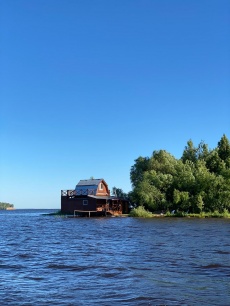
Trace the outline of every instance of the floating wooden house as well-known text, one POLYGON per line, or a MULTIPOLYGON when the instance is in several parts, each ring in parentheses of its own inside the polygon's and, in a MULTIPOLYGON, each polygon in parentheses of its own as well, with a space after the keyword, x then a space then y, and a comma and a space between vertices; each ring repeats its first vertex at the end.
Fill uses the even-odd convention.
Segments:
POLYGON ((129 212, 129 204, 128 200, 110 195, 110 191, 106 182, 102 179, 90 179, 88 180, 80 180, 79 182, 73 190, 61 190, 61 212, 68 214, 93 216, 91 215, 99 216, 103 215, 105 216, 109 216, 125 214, 129 212))

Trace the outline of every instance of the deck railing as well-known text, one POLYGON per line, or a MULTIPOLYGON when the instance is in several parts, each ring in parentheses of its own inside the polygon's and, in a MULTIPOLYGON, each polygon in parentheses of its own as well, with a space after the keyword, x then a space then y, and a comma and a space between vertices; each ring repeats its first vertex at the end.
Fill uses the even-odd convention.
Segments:
POLYGON ((61 196, 66 196, 70 197, 74 196, 87 195, 95 195, 95 189, 78 189, 76 190, 61 190, 61 196))
POLYGON ((75 190, 61 190, 61 196, 69 196, 70 197, 76 195, 75 192, 75 190))

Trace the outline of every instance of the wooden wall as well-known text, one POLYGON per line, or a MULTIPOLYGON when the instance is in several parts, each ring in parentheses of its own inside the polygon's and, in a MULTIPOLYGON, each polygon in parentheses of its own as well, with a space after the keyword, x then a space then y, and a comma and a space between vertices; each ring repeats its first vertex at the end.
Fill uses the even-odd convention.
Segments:
POLYGON ((80 197, 70 198, 67 196, 61 196, 61 209, 62 213, 66 213, 73 214, 74 212, 74 210, 95 211, 96 209, 96 199, 88 197, 80 197), (87 200, 88 201, 88 205, 83 205, 83 200, 87 200))

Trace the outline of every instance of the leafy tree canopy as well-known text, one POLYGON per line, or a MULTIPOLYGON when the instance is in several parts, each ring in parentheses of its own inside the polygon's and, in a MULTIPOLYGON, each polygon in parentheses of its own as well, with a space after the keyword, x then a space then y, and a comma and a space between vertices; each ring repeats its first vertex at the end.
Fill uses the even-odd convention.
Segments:
POLYGON ((140 157, 135 160, 135 164, 131 168, 130 177, 133 188, 132 192, 129 194, 133 202, 138 205, 146 207, 149 211, 162 210, 171 210, 195 212, 208 212, 230 210, 230 142, 224 134, 218 143, 217 147, 211 151, 203 141, 196 147, 191 140, 188 141, 181 158, 177 159, 169 153, 164 150, 154 151, 151 157, 140 157))
POLYGON ((2 202, 0 202, 0 210, 6 210, 8 208, 12 208, 15 206, 13 204, 2 202))

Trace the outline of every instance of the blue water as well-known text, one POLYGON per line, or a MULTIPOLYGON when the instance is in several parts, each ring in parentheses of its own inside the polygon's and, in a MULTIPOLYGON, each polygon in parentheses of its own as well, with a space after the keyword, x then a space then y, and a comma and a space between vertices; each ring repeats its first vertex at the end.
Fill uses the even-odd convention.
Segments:
POLYGON ((13 211, 0 211, 0 305, 150 305, 230 305, 230 219, 191 219, 163 218, 147 219, 125 218, 64 218, 44 215, 48 210, 17 210, 13 211))

